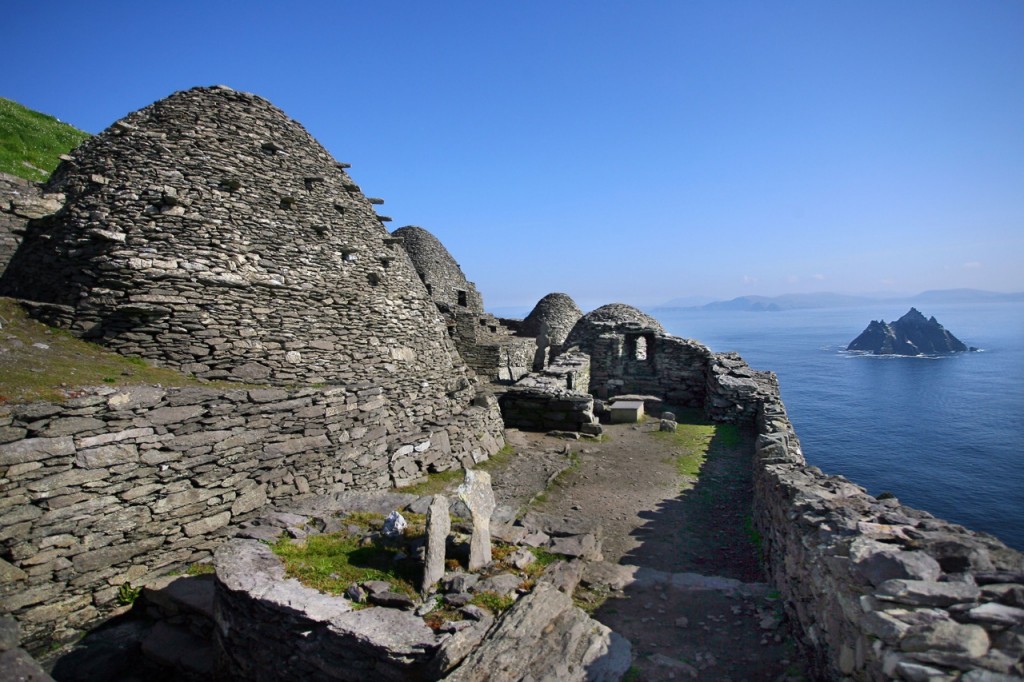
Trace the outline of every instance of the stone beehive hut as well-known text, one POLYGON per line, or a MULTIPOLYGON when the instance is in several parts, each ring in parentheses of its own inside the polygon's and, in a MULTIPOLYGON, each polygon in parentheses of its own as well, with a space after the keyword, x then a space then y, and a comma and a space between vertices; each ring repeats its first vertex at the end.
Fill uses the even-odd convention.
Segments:
POLYGON ((542 298, 524 320, 522 326, 522 333, 536 337, 544 333, 549 344, 559 346, 565 341, 570 331, 583 314, 581 310, 569 295, 562 293, 550 293, 542 298))
POLYGON ((96 340, 120 352, 146 357, 204 378, 292 384, 373 382, 410 405, 409 411, 444 412, 449 398, 469 387, 470 376, 446 334, 444 323, 402 248, 384 228, 371 203, 344 170, 298 123, 262 98, 221 86, 182 91, 128 116, 79 147, 56 171, 48 189, 66 194, 66 208, 32 225, 0 284, 0 293, 47 304, 41 310, 79 335, 96 340))
POLYGON ((473 314, 483 313, 483 302, 473 283, 468 281, 458 264, 445 247, 433 234, 418 226, 405 226, 394 231, 393 236, 400 239, 426 289, 438 307, 447 312, 467 312, 473 314))
POLYGON ((424 285, 440 311, 445 317, 449 332, 462 358, 483 379, 502 382, 517 380, 532 369, 537 349, 535 340, 531 337, 516 336, 516 331, 484 310, 483 300, 473 283, 467 280, 459 265, 440 241, 425 229, 415 226, 406 226, 395 230, 393 237, 400 239, 424 285))
POLYGON ((565 340, 563 347, 579 346, 584 352, 593 353, 595 340, 603 334, 611 332, 642 331, 657 334, 664 334, 664 329, 656 319, 629 305, 618 303, 613 303, 602 306, 579 318, 565 340))

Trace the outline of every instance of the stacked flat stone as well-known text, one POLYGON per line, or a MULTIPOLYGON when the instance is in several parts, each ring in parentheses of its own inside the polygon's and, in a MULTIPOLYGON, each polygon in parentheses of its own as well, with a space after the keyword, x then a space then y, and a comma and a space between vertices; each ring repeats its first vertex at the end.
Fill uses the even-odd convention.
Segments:
POLYGON ((128 116, 84 143, 55 172, 47 189, 67 194, 67 209, 33 224, 0 283, 2 294, 66 307, 74 333, 100 342, 124 354, 139 355, 205 378, 286 384, 374 382, 394 404, 394 431, 407 431, 426 418, 437 420, 458 411, 472 399, 471 377, 446 334, 445 325, 403 249, 384 228, 369 199, 333 158, 296 122, 262 98, 221 86, 182 91, 128 116))
POLYGON ((0 610, 12 612, 22 624, 27 649, 44 650, 53 638, 63 641, 116 609, 117 588, 126 581, 141 585, 174 568, 206 558, 230 527, 246 521, 267 505, 300 496, 355 490, 379 490, 420 478, 427 472, 473 465, 501 448, 502 432, 489 400, 468 408, 456 419, 403 441, 389 431, 390 416, 379 388, 329 387, 241 389, 136 387, 83 389, 81 396, 60 404, 0 405, 0 478, 3 482, 0 526, 0 610))
POLYGON ((473 283, 468 281, 460 267, 444 245, 430 232, 418 226, 406 226, 393 231, 393 236, 402 240, 402 245, 410 257, 417 273, 427 287, 434 302, 442 309, 453 312, 461 309, 467 312, 476 313, 484 312, 482 298, 473 283))
POLYGON ((462 359, 482 378, 495 381, 508 382, 517 380, 532 369, 538 345, 533 337, 519 335, 497 318, 484 311, 483 300, 473 283, 467 280, 459 265, 440 241, 425 229, 415 226, 405 226, 394 231, 393 237, 401 240, 418 274, 441 313, 445 316, 449 332, 462 359))
POLYGON ((594 341, 603 333, 612 332, 620 332, 624 330, 649 331, 657 333, 664 333, 664 328, 656 319, 629 305, 618 303, 613 303, 602 306, 578 319, 563 344, 566 349, 577 345, 585 352, 592 354, 594 341))
POLYGON ((547 345, 560 346, 564 343, 573 327, 583 315, 582 311, 569 295, 562 293, 550 293, 543 297, 524 320, 522 326, 522 334, 537 337, 543 333, 546 337, 547 345))
POLYGON ((9 174, 0 173, 0 274, 2 274, 20 244, 29 219, 39 218, 57 211, 63 204, 64 198, 62 194, 43 193, 40 185, 9 174))
POLYGON ((1017 680, 1024 675, 1024 555, 989 535, 974 532, 899 503, 896 498, 878 499, 841 476, 829 476, 807 463, 776 387, 769 395, 747 396, 755 403, 757 439, 754 467, 754 522, 762 538, 761 549, 771 581, 779 589, 786 611, 798 630, 806 657, 817 679, 880 680, 1017 680))

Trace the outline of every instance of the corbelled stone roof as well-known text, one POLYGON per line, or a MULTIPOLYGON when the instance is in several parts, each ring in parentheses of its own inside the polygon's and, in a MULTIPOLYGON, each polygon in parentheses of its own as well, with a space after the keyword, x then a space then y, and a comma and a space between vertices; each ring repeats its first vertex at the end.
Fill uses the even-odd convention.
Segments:
POLYGON ((663 327, 656 319, 634 307, 619 302, 602 306, 580 318, 570 332, 563 345, 567 348, 578 345, 586 352, 590 352, 593 339, 604 333, 643 330, 664 333, 663 327))
POLYGON ((522 326, 522 332, 530 336, 537 337, 544 331, 550 344, 561 345, 565 340, 573 327, 583 314, 581 310, 569 295, 562 293, 550 293, 541 299, 525 319, 522 326))
POLYGON ((411 413, 468 386, 466 369, 447 336, 446 327, 398 240, 387 233, 369 200, 336 160, 298 124, 261 97, 219 86, 178 92, 126 117, 84 143, 54 172, 48 190, 66 194, 66 208, 33 224, 0 283, 2 294, 69 307, 73 332, 99 341, 122 353, 139 355, 206 377, 277 383, 373 383, 409 402, 411 413))
POLYGON ((395 230, 392 236, 400 238, 420 278, 426 286, 432 298, 438 306, 445 310, 479 313, 483 312, 483 302, 473 283, 468 281, 460 267, 443 244, 430 232, 420 227, 410 225, 395 230))

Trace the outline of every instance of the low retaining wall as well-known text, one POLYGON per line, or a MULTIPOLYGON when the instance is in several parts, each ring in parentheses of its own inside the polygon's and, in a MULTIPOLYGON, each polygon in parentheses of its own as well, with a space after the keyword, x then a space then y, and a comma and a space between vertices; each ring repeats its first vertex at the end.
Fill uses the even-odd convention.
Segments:
POLYGON ((387 488, 415 480, 429 470, 444 470, 486 459, 503 445, 502 427, 492 396, 481 395, 460 414, 417 433, 396 434, 382 389, 367 384, 347 387, 241 390, 140 386, 123 389, 97 388, 63 404, 38 403, 0 407, 0 612, 14 614, 24 630, 23 646, 33 651, 69 637, 117 608, 118 587, 125 582, 142 584, 177 567, 208 557, 221 540, 228 525, 251 517, 266 503, 300 495, 387 488))
POLYGON ((975 532, 902 505, 895 498, 877 499, 843 477, 826 475, 806 463, 798 440, 777 392, 760 404, 756 422, 758 436, 754 466, 756 525, 762 537, 765 564, 803 638, 804 651, 822 679, 987 680, 1020 679, 1024 672, 1024 556, 990 536, 975 532))
POLYGON ((591 361, 588 355, 577 351, 572 351, 557 357, 553 363, 543 370, 526 375, 499 398, 504 421, 507 426, 531 430, 555 430, 580 431, 596 435, 601 433, 601 428, 594 413, 594 398, 585 392, 589 384, 591 361))

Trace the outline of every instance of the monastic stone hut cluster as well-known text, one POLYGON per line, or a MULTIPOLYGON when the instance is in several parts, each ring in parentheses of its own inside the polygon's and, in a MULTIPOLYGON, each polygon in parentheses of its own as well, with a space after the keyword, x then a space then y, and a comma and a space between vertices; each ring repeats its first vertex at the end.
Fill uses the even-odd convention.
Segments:
POLYGON ((235 528, 281 500, 405 486, 430 472, 472 467, 502 447, 504 425, 598 435, 603 402, 620 396, 701 409, 711 420, 749 425, 757 432, 755 523, 764 539, 767 568, 783 595, 817 673, 830 679, 995 680, 1024 672, 1024 558, 1001 543, 866 493, 860 488, 807 466, 781 400, 775 375, 750 369, 742 359, 666 333, 657 320, 630 306, 614 303, 584 315, 567 294, 549 294, 524 321, 501 320, 485 312, 482 298, 441 243, 423 228, 408 226, 389 234, 374 206, 345 170, 299 125, 260 97, 216 86, 180 92, 120 120, 70 154, 43 188, 0 177, 0 266, 0 294, 18 299, 32 315, 115 350, 231 386, 84 388, 64 403, 0 404, 0 609, 20 622, 23 646, 38 652, 111 614, 120 584, 142 583, 209 556, 235 528))

